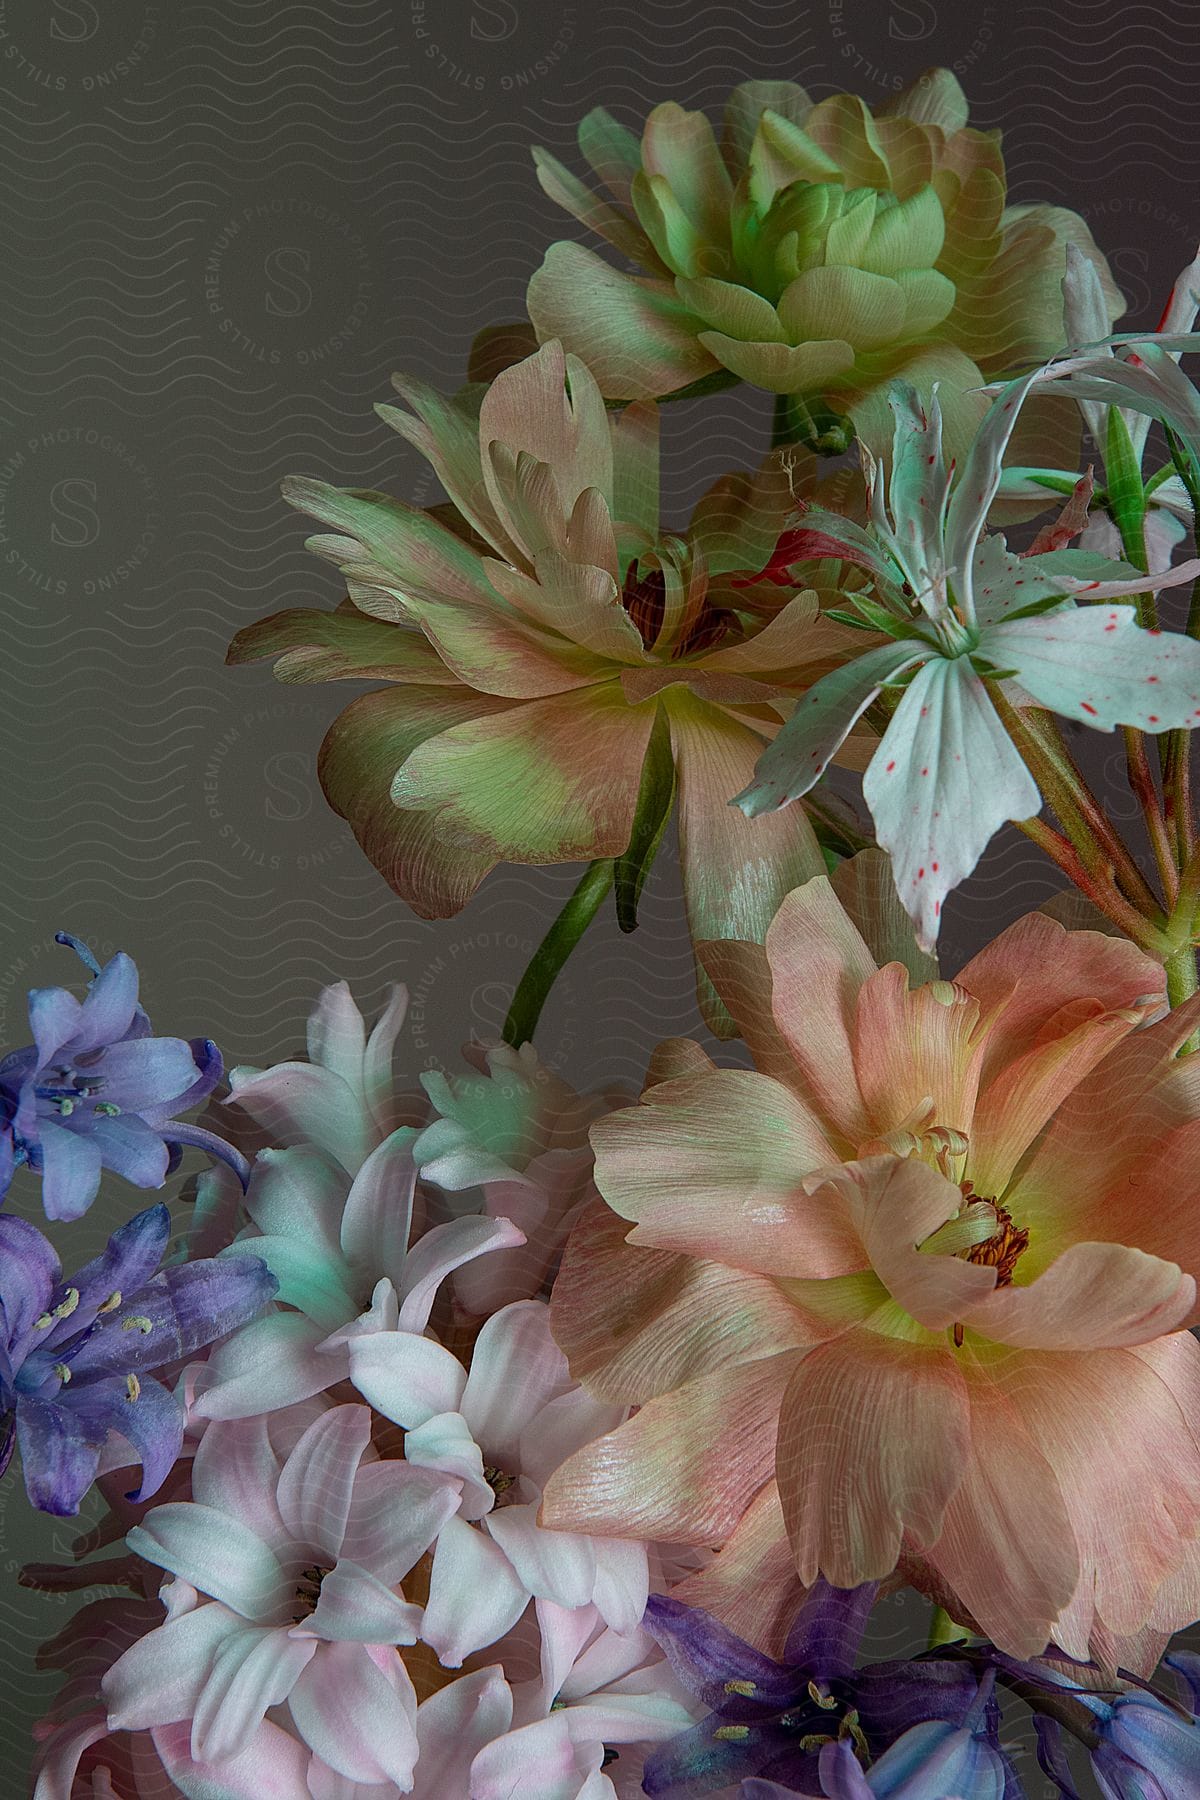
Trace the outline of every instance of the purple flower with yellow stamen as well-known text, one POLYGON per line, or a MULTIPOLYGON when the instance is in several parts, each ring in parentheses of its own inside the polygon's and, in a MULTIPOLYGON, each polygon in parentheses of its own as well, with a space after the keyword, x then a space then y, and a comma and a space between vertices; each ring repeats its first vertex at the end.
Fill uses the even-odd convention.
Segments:
POLYGON ((206 1259, 159 1268, 171 1231, 167 1206, 159 1203, 134 1216, 111 1237, 105 1250, 66 1282, 52 1246, 35 1226, 13 1215, 0 1216, 0 1476, 19 1444, 26 1488, 31 1502, 45 1512, 72 1516, 95 1477, 102 1452, 114 1432, 129 1443, 144 1472, 136 1500, 156 1493, 180 1453, 184 1422, 183 1406, 152 1373, 185 1358, 249 1319, 276 1290, 276 1281, 259 1257, 206 1259))
POLYGON ((63 932, 56 941, 75 949, 94 976, 82 1002, 64 988, 33 989, 28 999, 33 1044, 0 1057, 0 1203, 6 1193, 15 1167, 24 1163, 42 1176, 44 1209, 50 1219, 74 1219, 86 1212, 96 1197, 102 1168, 109 1167, 139 1188, 158 1188, 179 1161, 181 1145, 194 1145, 230 1164, 245 1186, 249 1169, 241 1154, 212 1133, 177 1118, 211 1094, 224 1072, 220 1053, 209 1039, 154 1038, 150 1020, 138 1004, 138 972, 131 958, 119 952, 101 969, 85 943, 63 932))

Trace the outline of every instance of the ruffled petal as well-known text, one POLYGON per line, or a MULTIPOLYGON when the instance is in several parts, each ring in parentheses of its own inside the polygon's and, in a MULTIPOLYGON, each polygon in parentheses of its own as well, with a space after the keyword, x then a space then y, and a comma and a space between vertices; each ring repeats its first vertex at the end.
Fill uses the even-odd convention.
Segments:
POLYGON ((729 1536, 756 1494, 773 1473, 777 1426, 782 1396, 801 1353, 792 1351, 698 1378, 645 1403, 631 1420, 574 1455, 549 1479, 543 1498, 542 1521, 553 1528, 699 1544, 717 1544, 729 1536))
POLYGON ((930 1544, 939 1536, 944 1512, 960 1481, 969 1443, 969 1413, 965 1388, 949 1352, 859 1330, 816 1348, 795 1369, 781 1406, 777 1471, 781 1499, 800 1579, 810 1584, 820 1572, 834 1585, 847 1588, 885 1576, 895 1568, 904 1533, 920 1544, 930 1544))
POLYGON ((757 1272, 814 1278, 852 1273, 869 1265, 847 1217, 835 1207, 811 1205, 802 1194, 802 1177, 832 1160, 826 1140, 802 1102, 772 1079, 752 1071, 718 1070, 709 1075, 687 1076, 649 1088, 638 1107, 611 1113, 593 1126, 597 1186, 614 1210, 638 1222, 628 1239, 632 1245, 679 1251, 757 1272))

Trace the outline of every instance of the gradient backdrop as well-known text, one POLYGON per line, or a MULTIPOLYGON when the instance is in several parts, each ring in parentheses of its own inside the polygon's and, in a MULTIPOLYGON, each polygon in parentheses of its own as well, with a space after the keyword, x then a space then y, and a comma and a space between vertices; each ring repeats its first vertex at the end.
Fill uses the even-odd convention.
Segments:
MULTIPOLYGON (((633 125, 661 98, 716 110, 735 81, 770 74, 880 100, 932 62, 957 71, 981 127, 1003 127, 1013 199, 1057 201, 1083 212, 1130 300, 1129 322, 1153 323, 1200 230, 1200 9, 1193 0, 1033 0, 41 0, 0 0, 7 378, 0 387, 0 581, 4 594, 4 881, 0 893, 0 1045, 26 1042, 24 991, 77 976, 53 931, 69 927, 104 956, 125 947, 142 967, 144 998, 162 1032, 215 1037, 230 1063, 273 1061, 297 1047, 316 987, 344 975, 366 1009, 396 977, 412 987, 411 1069, 449 1059, 468 1035, 497 1033, 512 985, 579 871, 500 871, 458 920, 423 925, 394 898, 323 801, 312 765, 325 726, 351 695, 345 687, 278 688, 265 667, 226 671, 222 652, 236 628, 281 606, 335 603, 337 573, 304 552, 305 523, 278 500, 279 478, 294 472, 388 490, 418 505, 441 497, 423 462, 371 413, 397 366, 453 389, 479 326, 522 315, 524 286, 549 240, 575 229, 538 190, 528 148, 540 141, 572 162, 575 121, 599 102, 633 125)), ((553 995, 540 1037, 543 1054, 581 1084, 637 1078, 654 1041, 698 1026, 671 853, 663 852, 632 940, 601 921, 553 995)), ((55 1687, 31 1657, 75 1602, 17 1588, 20 1564, 67 1554, 80 1524, 35 1519, 11 1477, 0 1501, 0 1791, 24 1794, 29 1725, 55 1687)), ((666 438, 670 503, 680 516, 721 471, 757 462, 768 440, 770 397, 749 392, 671 407, 666 438)), ((1026 840, 1008 832, 950 908, 943 940, 946 968, 1059 884, 1026 840)), ((88 1256, 137 1198, 114 1184, 70 1236, 72 1261, 88 1256)), ((1118 821, 1132 813, 1111 741, 1090 736, 1118 821)))

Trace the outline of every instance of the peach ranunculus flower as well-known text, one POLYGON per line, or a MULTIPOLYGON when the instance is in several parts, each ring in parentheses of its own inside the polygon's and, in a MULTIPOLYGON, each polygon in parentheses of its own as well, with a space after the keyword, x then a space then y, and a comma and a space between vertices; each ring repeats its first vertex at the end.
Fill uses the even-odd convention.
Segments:
MULTIPOLYGON (((353 700, 331 727, 321 753, 321 777, 329 802, 349 821, 369 859, 422 918, 453 916, 498 862, 545 865, 621 856, 629 849, 643 783, 677 808, 687 917, 694 938, 761 937, 787 891, 825 866, 801 809, 750 823, 730 804, 802 691, 862 647, 862 636, 825 616, 815 590, 755 584, 817 463, 798 448, 769 458, 758 473, 724 476, 700 501, 683 535, 660 528, 657 408, 644 403, 610 416, 589 369, 555 343, 452 399, 402 377, 396 383, 413 412, 384 407, 384 417, 429 460, 453 503, 424 512, 380 493, 339 490, 312 480, 288 484, 287 496, 337 532, 309 542, 343 569, 350 595, 336 610, 292 609, 250 625, 233 641, 231 662, 279 655, 278 677, 290 681, 346 679, 388 684, 353 700)), ((705 987, 711 1024, 728 1027, 705 987)))
POLYGON ((1072 1656, 1153 1664, 1162 1638, 1200 1613, 1200 1348, 1186 1329, 1198 1319, 1200 1059, 1174 1056, 1200 1016, 1200 1001, 1147 1025, 1160 1000, 1163 971, 1129 943, 1032 915, 1012 926, 950 981, 911 983, 900 962, 881 967, 823 876, 790 894, 761 946, 731 943, 706 947, 708 972, 742 1027, 758 1069, 716 1069, 697 1046, 678 1039, 661 1048, 641 1103, 593 1126, 600 1204, 576 1228, 554 1295, 554 1328, 574 1374, 601 1399, 638 1405, 632 1419, 567 1462, 547 1487, 543 1517, 554 1526, 725 1546, 687 1595, 761 1642, 776 1633, 791 1571, 784 1534, 800 1581, 850 1586, 902 1570, 1008 1652, 1027 1657, 1053 1641, 1072 1656))

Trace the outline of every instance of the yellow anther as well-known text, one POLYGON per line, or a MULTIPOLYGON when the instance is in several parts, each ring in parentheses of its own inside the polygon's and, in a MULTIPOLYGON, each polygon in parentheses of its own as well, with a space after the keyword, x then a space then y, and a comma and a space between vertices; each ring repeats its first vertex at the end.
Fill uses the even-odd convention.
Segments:
POLYGON ((734 1742, 742 1742, 750 1736, 750 1726, 742 1725, 728 1725, 717 1728, 713 1734, 715 1740, 734 1742))
POLYGON ((824 1710, 836 1709, 838 1703, 835 1697, 822 1690, 814 1681, 809 1681, 808 1686, 808 1693, 815 1704, 824 1710))
POLYGON ((122 1296, 120 1290, 115 1290, 103 1303, 98 1309, 98 1315, 110 1313, 116 1310, 121 1304, 122 1296))
POLYGON ((735 1694, 745 1697, 753 1695, 757 1689, 757 1683, 747 1679, 731 1679, 724 1684, 724 1691, 729 1694, 735 1694))
POLYGON ((129 1315, 121 1323, 121 1330, 126 1331, 135 1329, 147 1336, 153 1329, 153 1322, 147 1317, 140 1315, 129 1315))
POLYGON ((48 1330, 55 1322, 53 1315, 47 1312, 40 1315, 34 1322, 34 1328, 37 1330, 48 1330))
POLYGON ((70 1316, 78 1307, 80 1298, 78 1289, 71 1287, 66 1290, 64 1297, 53 1310, 53 1314, 56 1319, 63 1319, 70 1316))
POLYGON ((140 1383, 137 1376, 130 1372, 126 1376, 126 1398, 131 1404, 139 1398, 141 1392, 140 1383))
POLYGON ((53 1365, 53 1371, 59 1378, 64 1386, 71 1381, 71 1371, 68 1365, 62 1362, 53 1365))

